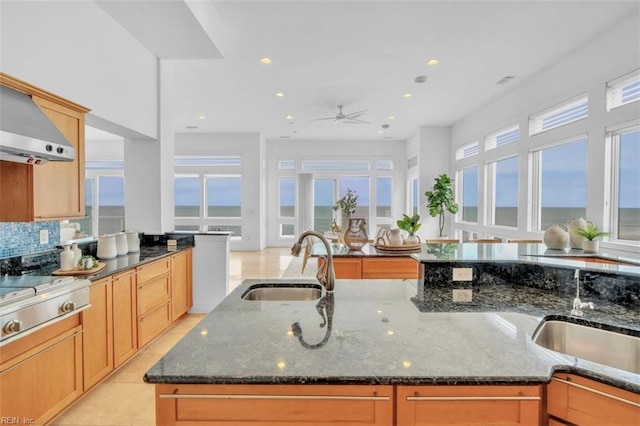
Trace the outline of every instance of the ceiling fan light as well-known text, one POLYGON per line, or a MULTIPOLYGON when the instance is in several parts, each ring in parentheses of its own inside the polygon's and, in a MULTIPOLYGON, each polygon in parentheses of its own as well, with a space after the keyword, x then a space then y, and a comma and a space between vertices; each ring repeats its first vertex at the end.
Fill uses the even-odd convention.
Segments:
POLYGON ((285 96, 284 93, 280 92, 279 92, 274 95, 278 98, 283 98, 285 96))
POLYGON ((435 66, 439 64, 439 60, 434 58, 429 60, 428 59, 427 64, 429 66, 435 66))

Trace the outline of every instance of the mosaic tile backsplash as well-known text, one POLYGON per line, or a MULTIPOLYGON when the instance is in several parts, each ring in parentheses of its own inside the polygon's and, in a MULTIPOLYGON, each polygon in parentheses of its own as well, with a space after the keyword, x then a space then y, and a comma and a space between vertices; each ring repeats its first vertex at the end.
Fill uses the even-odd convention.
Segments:
POLYGON ((60 225, 59 221, 48 221, 46 222, 30 222, 26 223, 20 222, 0 222, 0 259, 11 257, 43 252, 55 249, 56 245, 60 245, 60 225), (47 244, 40 244, 40 230, 48 230, 48 238, 49 240, 47 244))

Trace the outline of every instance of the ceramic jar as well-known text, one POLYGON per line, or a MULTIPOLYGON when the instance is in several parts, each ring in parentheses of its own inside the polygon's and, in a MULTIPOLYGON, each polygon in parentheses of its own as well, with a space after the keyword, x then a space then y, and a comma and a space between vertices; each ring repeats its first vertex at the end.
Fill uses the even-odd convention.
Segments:
POLYGON ((395 228, 388 231, 388 235, 389 245, 392 246, 399 246, 403 245, 404 241, 402 236, 401 231, 399 228, 395 228))
POLYGON ((417 235, 413 234, 414 235, 410 235, 405 238, 404 243, 407 245, 416 245, 421 244, 420 238, 417 235))
POLYGON ((63 250, 60 254, 60 271, 69 271, 74 269, 74 253, 70 250, 70 245, 66 244, 63 246, 63 250))
POLYGON ((140 249, 140 240, 138 232, 130 230, 126 231, 125 232, 127 240, 128 252, 131 253, 138 252, 140 249))
POLYGON ((570 239, 568 229, 566 225, 562 224, 554 225, 547 228, 544 234, 543 240, 545 245, 550 249, 557 249, 562 250, 566 248, 569 244, 570 239))
POLYGON ((344 234, 344 240, 346 245, 352 250, 360 250, 366 245, 368 241, 368 237, 365 226, 365 219, 361 218, 350 218, 348 226, 344 234))
POLYGON ((98 237, 97 252, 97 257, 101 259, 111 259, 117 257, 117 251, 115 235, 111 234, 106 234, 98 237))
POLYGON ((74 267, 74 268, 78 267, 80 260, 82 257, 82 251, 78 248, 78 244, 76 243, 72 243, 72 245, 71 250, 74 255, 74 261, 73 259, 74 267))
POLYGON ((580 235, 575 232, 576 229, 585 229, 588 224, 593 224, 593 223, 582 218, 578 218, 568 223, 568 229, 570 237, 570 248, 573 249, 583 250, 583 243, 586 239, 580 235))
POLYGON ((582 247, 585 253, 597 253, 599 249, 599 241, 597 240, 586 240, 586 238, 583 242, 583 246, 582 247))
POLYGON ((120 232, 115 234, 116 246, 116 251, 118 256, 126 255, 129 251, 127 241, 127 236, 124 232, 120 232))

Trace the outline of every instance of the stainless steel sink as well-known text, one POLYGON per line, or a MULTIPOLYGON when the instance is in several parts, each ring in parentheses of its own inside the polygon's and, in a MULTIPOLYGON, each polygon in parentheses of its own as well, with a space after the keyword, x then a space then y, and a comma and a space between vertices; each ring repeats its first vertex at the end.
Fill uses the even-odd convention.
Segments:
POLYGON ((551 350, 586 360, 609 366, 640 375, 640 335, 629 335, 559 320, 549 320, 541 323, 536 330, 532 338, 536 344, 551 350))
POLYGON ((256 301, 303 301, 316 300, 320 298, 322 293, 322 288, 319 284, 289 283, 262 283, 251 285, 241 297, 245 300, 256 301))

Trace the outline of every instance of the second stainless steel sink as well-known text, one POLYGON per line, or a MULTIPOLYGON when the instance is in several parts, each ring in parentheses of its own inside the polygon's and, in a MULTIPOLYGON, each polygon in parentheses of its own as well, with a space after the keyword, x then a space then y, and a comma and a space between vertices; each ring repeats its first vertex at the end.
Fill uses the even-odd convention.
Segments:
POLYGON ((535 343, 545 348, 586 360, 609 366, 640 375, 640 336, 621 333, 559 320, 548 320, 542 322, 535 332, 532 338, 535 343))
POLYGON ((319 284, 295 283, 263 283, 251 285, 241 296, 243 300, 257 301, 301 301, 316 300, 320 298, 322 294, 322 288, 319 284))

